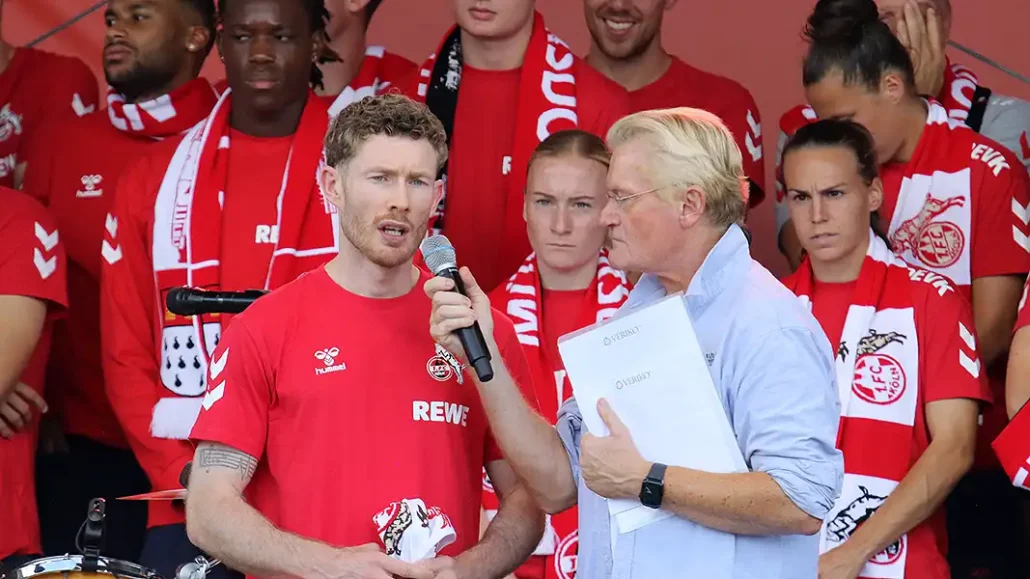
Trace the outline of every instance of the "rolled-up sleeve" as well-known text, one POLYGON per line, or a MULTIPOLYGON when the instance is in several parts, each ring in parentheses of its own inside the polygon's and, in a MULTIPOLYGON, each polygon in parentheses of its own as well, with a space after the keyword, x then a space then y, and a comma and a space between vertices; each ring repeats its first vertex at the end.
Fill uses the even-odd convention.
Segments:
POLYGON ((735 369, 736 396, 733 401, 733 425, 743 454, 752 471, 768 473, 796 505, 811 516, 824 519, 841 491, 843 479, 843 455, 836 447, 840 410, 833 360, 825 339, 802 327, 786 327, 751 339, 744 364, 735 369))
POLYGON ((555 427, 568 456, 575 483, 579 487, 581 469, 580 464, 580 448, 583 419, 575 398, 570 398, 560 407, 555 427))

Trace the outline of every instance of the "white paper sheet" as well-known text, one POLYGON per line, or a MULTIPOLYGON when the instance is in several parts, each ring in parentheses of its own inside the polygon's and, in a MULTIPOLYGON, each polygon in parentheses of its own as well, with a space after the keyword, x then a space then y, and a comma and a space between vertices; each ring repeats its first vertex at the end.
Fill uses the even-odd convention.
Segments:
MULTIPOLYGON (((598 399, 605 398, 628 429, 640 454, 649 461, 716 473, 745 472, 747 468, 711 377, 681 294, 675 294, 653 304, 623 312, 605 322, 588 327, 560 338, 558 347, 587 429, 594 435, 605 436, 609 433, 597 411, 598 399)), ((614 542, 616 533, 627 533, 671 515, 667 510, 646 508, 637 500, 608 500, 614 542)))

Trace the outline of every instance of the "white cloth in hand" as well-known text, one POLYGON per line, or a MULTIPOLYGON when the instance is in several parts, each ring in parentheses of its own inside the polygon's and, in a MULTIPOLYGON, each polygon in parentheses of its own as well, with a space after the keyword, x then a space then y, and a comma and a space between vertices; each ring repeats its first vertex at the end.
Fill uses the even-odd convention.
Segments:
POLYGON ((384 546, 387 555, 405 562, 413 563, 435 557, 442 549, 456 540, 456 532, 449 518, 437 507, 428 508, 422 500, 415 498, 392 503, 385 509, 373 517, 380 539, 384 546))

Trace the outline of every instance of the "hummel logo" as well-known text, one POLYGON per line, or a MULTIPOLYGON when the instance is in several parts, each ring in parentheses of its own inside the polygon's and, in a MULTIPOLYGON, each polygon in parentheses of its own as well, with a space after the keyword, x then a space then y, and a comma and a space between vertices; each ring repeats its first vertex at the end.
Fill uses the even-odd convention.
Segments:
POLYGON ((333 347, 314 352, 314 357, 323 362, 324 368, 315 367, 315 374, 319 375, 346 370, 346 363, 336 364, 336 357, 340 352, 339 348, 333 347))

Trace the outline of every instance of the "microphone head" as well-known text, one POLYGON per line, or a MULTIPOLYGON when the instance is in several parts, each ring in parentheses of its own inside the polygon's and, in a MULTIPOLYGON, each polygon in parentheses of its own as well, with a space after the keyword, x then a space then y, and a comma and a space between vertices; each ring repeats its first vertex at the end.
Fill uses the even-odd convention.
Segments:
POLYGON ((425 263, 432 273, 436 275, 445 270, 451 268, 457 269, 456 254, 451 242, 444 235, 426 236, 421 245, 421 250, 425 263))

